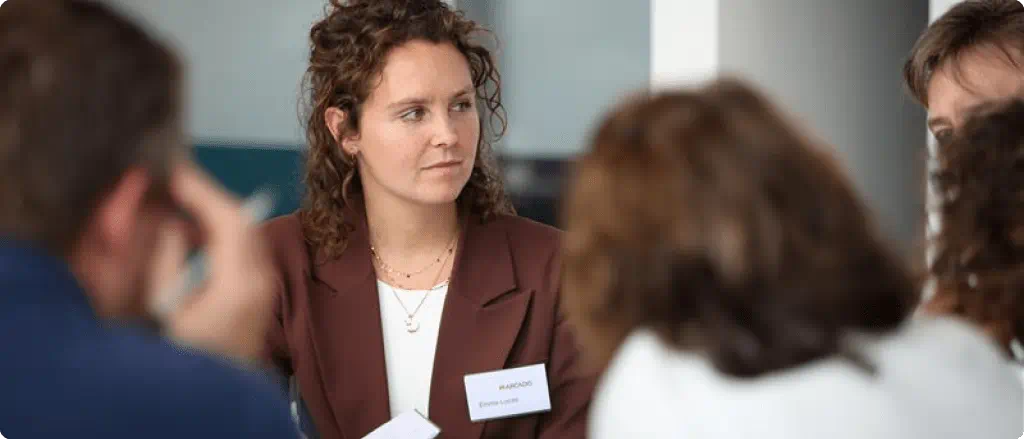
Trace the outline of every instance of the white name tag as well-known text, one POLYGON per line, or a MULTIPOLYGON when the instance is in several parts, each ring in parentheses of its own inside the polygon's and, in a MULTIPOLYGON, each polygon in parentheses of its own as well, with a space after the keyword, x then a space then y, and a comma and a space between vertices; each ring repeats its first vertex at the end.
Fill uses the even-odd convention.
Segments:
POLYGON ((440 433, 440 429, 434 424, 421 415, 417 410, 411 410, 403 413, 382 425, 363 438, 366 439, 435 439, 440 433))
POLYGON ((546 371, 544 363, 517 368, 467 375, 464 378, 471 421, 475 422, 550 411, 551 407, 546 371))

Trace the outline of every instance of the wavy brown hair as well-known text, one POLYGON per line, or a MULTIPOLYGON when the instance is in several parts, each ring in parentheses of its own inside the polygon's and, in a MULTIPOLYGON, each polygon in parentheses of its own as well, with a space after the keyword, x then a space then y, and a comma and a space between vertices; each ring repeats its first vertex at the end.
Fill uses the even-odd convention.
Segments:
POLYGON ((569 317, 578 327, 594 366, 603 368, 630 331, 649 328, 674 348, 702 352, 723 373, 748 378, 836 354, 861 360, 843 341, 850 331, 883 332, 896 328, 911 311, 918 297, 916 279, 882 240, 856 192, 830 156, 786 122, 764 98, 740 82, 725 80, 701 89, 642 96, 618 107, 600 123, 587 151, 579 161, 567 192, 564 291, 569 317))
POLYGON ((322 20, 314 24, 310 33, 311 48, 305 82, 307 103, 306 130, 308 149, 306 164, 306 196, 300 215, 307 241, 327 258, 335 258, 345 250, 349 228, 345 223, 344 209, 353 193, 362 193, 355 158, 344 153, 331 133, 324 119, 325 112, 332 107, 340 108, 347 115, 341 136, 359 130, 361 107, 377 84, 391 50, 413 40, 452 44, 466 57, 483 115, 476 162, 468 182, 457 200, 461 209, 486 219, 500 213, 515 213, 504 192, 491 146, 506 130, 506 116, 501 100, 500 76, 491 53, 477 37, 491 34, 440 0, 331 0, 322 20))
POLYGON ((961 69, 960 58, 970 51, 981 47, 990 46, 1003 52, 1006 61, 1017 67, 1020 54, 1024 51, 1024 7, 1019 0, 965 0, 954 6, 931 24, 922 34, 913 47, 903 69, 904 82, 912 96, 924 106, 928 106, 928 86, 935 71, 945 65, 954 65, 954 79, 960 81, 961 69))
POLYGON ((1024 341, 1024 214, 1024 101, 1014 100, 992 104, 967 121, 961 133, 951 143, 942 146, 937 169, 933 175, 936 187, 945 196, 939 210, 941 226, 933 238, 937 254, 929 270, 935 281, 936 295, 929 305, 930 311, 948 313, 961 316, 984 327, 1007 350, 1013 337, 1024 341))

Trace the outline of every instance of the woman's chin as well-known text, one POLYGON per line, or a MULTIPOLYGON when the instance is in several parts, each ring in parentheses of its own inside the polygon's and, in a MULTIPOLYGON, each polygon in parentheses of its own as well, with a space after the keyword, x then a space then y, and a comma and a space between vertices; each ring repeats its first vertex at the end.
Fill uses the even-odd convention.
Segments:
POLYGON ((416 202, 426 205, 438 205, 451 204, 457 200, 464 186, 452 184, 451 185, 433 184, 428 187, 420 188, 416 196, 416 202))

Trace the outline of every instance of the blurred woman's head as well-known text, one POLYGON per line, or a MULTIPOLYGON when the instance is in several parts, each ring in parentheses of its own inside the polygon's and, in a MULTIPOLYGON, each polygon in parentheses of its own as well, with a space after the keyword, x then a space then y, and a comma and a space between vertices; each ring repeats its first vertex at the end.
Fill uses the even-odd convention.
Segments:
POLYGON ((916 304, 917 290, 914 280, 881 240, 861 201, 830 155, 790 125, 764 98, 740 83, 723 81, 695 91, 678 91, 640 97, 616 108, 601 122, 569 185, 566 207, 565 301, 596 366, 603 366, 630 331, 649 327, 673 347, 704 353, 724 374, 753 376, 846 351, 842 338, 849 330, 884 331, 897 327, 916 304))
POLYGON ((942 226, 933 238, 937 254, 930 267, 936 288, 936 298, 928 305, 931 311, 962 316, 984 327, 999 343, 1008 348, 1012 338, 1024 339, 1024 230, 1024 100, 992 103, 966 122, 961 133, 949 143, 942 146, 938 168, 933 176, 936 187, 945 197, 939 212, 942 226))
POLYGON ((388 200, 388 204, 438 205, 457 202, 463 210, 485 216, 511 211, 493 164, 485 127, 492 126, 497 137, 504 131, 505 118, 500 95, 500 78, 490 52, 474 39, 483 29, 439 0, 331 0, 326 17, 312 27, 310 61, 307 76, 309 107, 307 126, 308 155, 306 183, 307 199, 302 218, 309 241, 332 257, 344 250, 346 235, 342 210, 354 195, 388 200))

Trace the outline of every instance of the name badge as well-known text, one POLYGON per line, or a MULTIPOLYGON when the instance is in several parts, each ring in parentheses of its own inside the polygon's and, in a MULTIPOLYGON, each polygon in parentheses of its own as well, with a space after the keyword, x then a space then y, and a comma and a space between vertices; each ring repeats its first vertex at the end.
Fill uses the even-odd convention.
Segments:
POLYGON ((550 411, 551 407, 545 364, 538 364, 516 368, 468 375, 464 377, 471 422, 476 422, 550 411))
POLYGON ((415 410, 411 410, 403 413, 382 425, 366 436, 362 439, 433 439, 439 436, 441 430, 435 425, 415 410))

